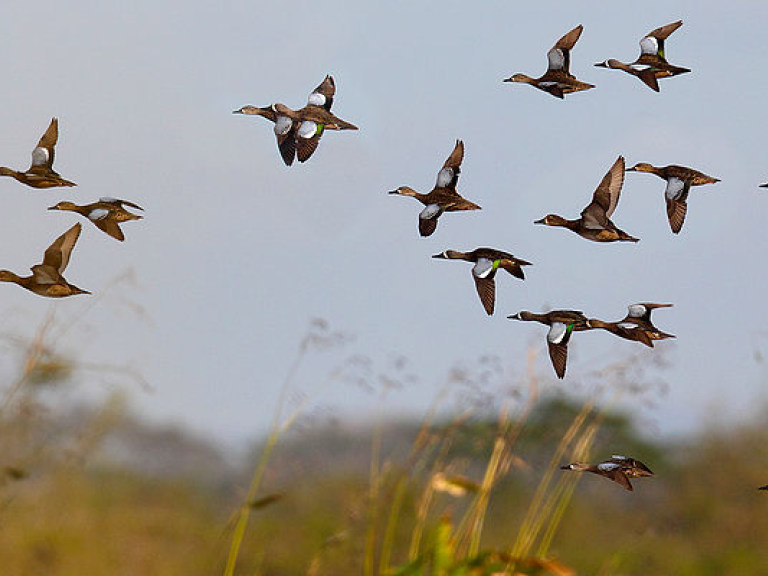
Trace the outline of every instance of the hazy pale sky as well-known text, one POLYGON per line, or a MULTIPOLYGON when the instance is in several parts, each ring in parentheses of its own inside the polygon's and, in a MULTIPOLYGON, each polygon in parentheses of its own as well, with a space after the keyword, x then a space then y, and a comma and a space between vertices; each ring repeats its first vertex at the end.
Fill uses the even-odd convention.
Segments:
MULTIPOLYGON (((381 370, 403 354, 420 380, 387 397, 392 413, 423 411, 455 363, 475 364, 484 354, 497 355, 510 375, 522 373, 527 346, 540 349, 539 373, 554 375, 545 352, 545 327, 506 320, 516 311, 571 307, 610 321, 623 317, 630 302, 672 302, 676 307, 655 313, 655 323, 678 338, 649 351, 604 332, 577 334, 572 341, 567 378, 559 387, 587 392, 603 383, 592 373, 632 353, 663 355, 672 365, 661 373, 671 389, 662 406, 648 414, 661 434, 688 430, 721 418, 734 418, 765 402, 765 367, 755 356, 767 343, 762 323, 768 274, 763 262, 768 194, 756 187, 768 179, 764 142, 766 78, 753 65, 763 51, 768 4, 760 2, 645 2, 640 10, 605 10, 605 3, 419 2, 293 4, 257 2, 139 2, 129 5, 80 2, 12 3, 0 23, 4 87, 0 164, 23 170, 52 115, 61 121, 55 168, 79 187, 36 191, 7 178, 0 180, 4 203, 0 266, 23 274, 78 216, 44 210, 64 198, 83 204, 104 196, 122 197, 146 207, 145 220, 125 224, 126 243, 115 242, 87 222, 66 274, 69 281, 100 296, 48 301, 11 285, 0 286, 5 332, 30 336, 52 308, 60 322, 81 318, 57 343, 84 363, 134 364, 153 387, 151 394, 126 383, 135 411, 152 419, 171 419, 220 438, 240 439, 264 430, 275 405, 280 383, 313 316, 357 337, 345 350, 310 362, 300 381, 308 390, 349 353, 371 355, 381 370), (669 231, 663 200, 664 182, 650 174, 628 173, 614 221, 640 243, 597 245, 564 230, 532 225, 550 211, 575 218, 619 153, 628 161, 687 165, 722 179, 721 183, 692 190, 686 223, 679 237, 669 231), (303 106, 308 94, 330 72, 337 82, 334 112, 361 130, 326 134, 311 161, 288 168, 280 160, 270 122, 230 113, 245 104, 303 106), (467 147, 458 191, 484 208, 478 212, 444 215, 433 237, 417 236, 418 202, 385 194, 402 184, 427 192, 458 137, 467 147), (433 260, 429 256, 448 248, 466 250, 491 245, 533 262, 523 283, 504 274, 497 278, 496 316, 488 318, 479 303, 467 263, 433 260), (634 61, 642 35, 679 18, 685 23, 667 42, 667 58, 693 72, 661 83, 660 95, 624 73, 592 66, 608 57, 634 61), (512 73, 543 74, 547 49, 578 23, 585 27, 571 57, 571 72, 598 88, 558 100, 529 86, 501 83, 512 73), (114 279, 128 272, 132 282, 113 287, 114 279)), ((357 418, 377 408, 376 397, 341 382, 323 389, 319 402, 357 418)), ((83 387, 97 393, 113 386, 102 378, 83 387)))

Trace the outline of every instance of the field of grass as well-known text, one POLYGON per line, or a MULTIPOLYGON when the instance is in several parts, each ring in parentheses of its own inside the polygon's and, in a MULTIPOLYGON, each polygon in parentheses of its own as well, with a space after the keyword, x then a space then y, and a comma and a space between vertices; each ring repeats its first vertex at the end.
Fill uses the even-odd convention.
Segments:
MULTIPOLYGON (((677 575, 768 574, 766 494, 756 489, 768 482, 760 457, 768 435, 761 419, 733 428, 708 430, 696 437, 665 444, 651 442, 637 432, 632 418, 590 400, 576 401, 562 394, 540 396, 532 365, 524 393, 496 401, 494 412, 467 412, 449 417, 429 411, 421 422, 377 422, 372 425, 298 427, 302 407, 277 406, 272 433, 243 461, 234 462, 218 448, 179 430, 145 426, 126 413, 119 398, 100 407, 56 409, 56 389, 77 367, 47 350, 42 337, 32 344, 18 375, 5 392, 1 416, 0 548, 1 574, 61 576, 88 574, 172 574, 447 575, 520 574, 677 575), (622 451, 647 463, 657 476, 634 481, 634 493, 600 477, 558 470, 560 465, 575 460, 594 461, 622 451)), ((283 385, 287 393, 294 384, 290 373, 283 385)), ((642 376, 631 376, 633 385, 642 384, 642 376)))

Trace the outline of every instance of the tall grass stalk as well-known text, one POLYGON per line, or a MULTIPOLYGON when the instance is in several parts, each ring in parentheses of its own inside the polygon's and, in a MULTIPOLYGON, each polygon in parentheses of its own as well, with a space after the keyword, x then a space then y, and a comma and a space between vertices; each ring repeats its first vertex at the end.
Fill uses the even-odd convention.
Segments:
POLYGON ((256 501, 269 460, 283 433, 287 431, 301 412, 305 403, 303 402, 283 419, 283 412, 288 392, 291 388, 301 365, 307 354, 312 336, 308 335, 303 339, 296 357, 287 374, 282 384, 267 439, 257 462, 246 497, 236 514, 237 519, 235 525, 223 576, 233 576, 252 509, 251 503, 256 501))
POLYGON ((515 557, 523 557, 529 554, 535 540, 549 516, 548 512, 553 508, 553 502, 549 487, 566 451, 578 436, 594 407, 593 401, 588 401, 574 418, 569 428, 561 439, 535 492, 521 526, 511 554, 515 557))
MULTIPOLYGON (((409 549, 409 561, 415 561, 419 554, 422 539, 428 517, 428 512, 431 506, 435 490, 432 481, 443 468, 457 431, 472 413, 468 411, 453 420, 449 428, 443 432, 442 436, 439 440, 433 435, 433 441, 439 444, 438 452, 430 468, 430 472, 421 497, 418 503, 416 520, 411 536, 411 541, 409 549)), ((422 468, 419 467, 413 470, 415 477, 422 468)), ((423 460, 426 461, 426 453, 423 460)))
POLYGON ((508 473, 514 460, 513 449, 520 434, 538 399, 538 381, 535 370, 536 351, 530 348, 526 355, 526 380, 528 384, 528 399, 516 419, 510 418, 512 408, 510 402, 505 402, 500 410, 496 437, 479 491, 456 530, 457 549, 461 553, 473 556, 478 554, 485 517, 490 500, 491 491, 499 479, 508 473))
POLYGON ((376 419, 376 425, 372 435, 371 458, 369 473, 368 518, 368 523, 366 532, 363 575, 368 576, 374 576, 376 551, 376 541, 378 521, 378 511, 380 487, 382 480, 380 472, 381 445, 382 439, 382 428, 383 422, 381 413, 383 402, 379 402, 379 413, 376 419))

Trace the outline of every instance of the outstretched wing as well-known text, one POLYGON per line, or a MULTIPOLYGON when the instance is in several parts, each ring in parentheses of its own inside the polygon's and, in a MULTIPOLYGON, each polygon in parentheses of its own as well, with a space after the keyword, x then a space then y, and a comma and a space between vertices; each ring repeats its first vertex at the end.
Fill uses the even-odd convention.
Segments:
POLYGON ((309 96, 308 99, 308 105, 320 106, 330 113, 335 93, 335 83, 332 76, 327 75, 321 84, 317 86, 309 96))
POLYGON ((419 213, 419 232, 422 237, 430 236, 436 229, 439 216, 443 213, 443 209, 437 204, 429 204, 419 213))
POLYGON ((572 331, 573 327, 561 322, 552 322, 547 337, 548 349, 550 358, 558 378, 563 379, 565 374, 567 361, 567 347, 572 331))
POLYGON ((596 229, 608 228, 612 227, 609 219, 617 206, 624 180, 624 172, 625 166, 624 157, 620 156, 606 174, 595 191, 591 202, 581 213, 585 227, 596 229))
POLYGON ((659 27, 650 32, 644 37, 640 41, 641 54, 655 55, 665 61, 664 41, 676 30, 683 24, 682 20, 659 27))
POLYGON ((495 299, 495 280, 493 276, 479 277, 473 273, 473 279, 474 279, 478 295, 484 308, 488 315, 492 315, 494 313, 495 299))
POLYGON ((668 179, 665 194, 667 213, 670 226, 673 233, 678 234, 683 226, 687 210, 687 199, 691 185, 690 180, 684 180, 674 177, 668 179))
POLYGON ((67 266, 73 249, 81 232, 82 227, 80 223, 77 223, 55 240, 45 251, 43 261, 43 266, 49 266, 56 270, 62 275, 67 266))
POLYGON ((118 223, 112 218, 107 217, 99 219, 91 220, 98 228, 110 236, 122 242, 125 238, 123 233, 118 223))
POLYGON ((619 156, 615 162, 606 174, 597 188, 593 196, 593 202, 598 203, 605 212, 606 216, 610 219, 618 203, 624 180, 625 168, 625 161, 623 156, 619 156))
POLYGON ((33 172, 37 169, 43 168, 46 171, 52 170, 55 152, 54 148, 58 138, 58 120, 55 116, 51 121, 47 129, 32 152, 32 159, 29 172, 33 172))
POLYGON ((549 70, 561 70, 570 75, 569 69, 570 61, 570 51, 578 40, 583 30, 583 26, 579 25, 562 37, 550 50, 547 54, 549 70))
POLYGON ((118 206, 126 206, 134 208, 143 211, 144 209, 139 205, 129 201, 112 197, 103 197, 99 198, 100 203, 101 202, 110 204, 114 204, 118 206))
POLYGON ((310 158, 317 148, 320 139, 324 131, 324 125, 311 121, 304 120, 300 123, 296 131, 295 145, 297 157, 300 162, 304 162, 310 158))
POLYGON ((463 141, 457 140, 454 149, 437 175, 436 188, 447 188, 455 190, 460 172, 460 167, 463 160, 464 152, 464 146, 463 141))

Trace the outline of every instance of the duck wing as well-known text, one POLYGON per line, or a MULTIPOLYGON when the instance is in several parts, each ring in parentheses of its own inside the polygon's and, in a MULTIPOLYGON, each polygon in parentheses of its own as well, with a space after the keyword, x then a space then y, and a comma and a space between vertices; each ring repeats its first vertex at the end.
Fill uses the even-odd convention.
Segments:
POLYGON ((472 270, 472 275, 476 285, 477 292, 484 307, 488 315, 492 315, 494 311, 495 299, 495 270, 494 266, 495 260, 480 256, 477 260, 472 270))
POLYGON ((32 152, 32 159, 29 172, 40 172, 45 173, 51 171, 55 155, 54 148, 58 138, 58 120, 55 116, 51 121, 47 129, 32 152))
POLYGON ((110 236, 122 242, 125 238, 123 233, 118 223, 107 215, 98 219, 93 219, 89 218, 98 228, 110 236))
POLYGON ((300 162, 304 162, 310 158, 317 148, 321 137, 324 131, 324 125, 313 121, 305 120, 300 123, 296 131, 295 144, 297 157, 300 162))
POLYGON ((506 257, 501 259, 499 267, 502 268, 512 275, 522 280, 526 279, 522 266, 531 265, 529 262, 515 258, 510 258, 506 257))
POLYGON ((284 163, 288 166, 292 165, 295 156, 296 122, 286 113, 276 113, 274 131, 277 141, 278 148, 284 163))
POLYGON ((129 201, 112 197, 99 197, 99 202, 110 204, 120 207, 128 206, 139 210, 144 211, 144 209, 139 205, 129 201))
POLYGON ((622 464, 612 460, 610 461, 604 462, 597 465, 598 473, 617 483, 629 491, 633 491, 633 488, 625 472, 622 464))
POLYGON ((665 192, 665 196, 668 220, 673 233, 679 233, 683 225, 687 211, 687 199, 690 189, 691 184, 690 180, 683 180, 676 177, 672 177, 667 180, 667 186, 665 192))
POLYGON ((570 51, 578 40, 583 30, 583 26, 579 25, 562 37, 550 50, 547 54, 549 71, 562 70, 566 75, 570 75, 569 69, 570 61, 570 51))
POLYGON ((493 276, 483 277, 479 277, 473 274, 478 295, 484 308, 488 315, 492 315, 494 313, 495 301, 495 280, 493 276))
POLYGON ((652 55, 657 57, 666 62, 664 47, 665 40, 676 30, 683 24, 682 19, 678 21, 662 26, 650 32, 640 40, 641 59, 643 55, 652 55))
POLYGON ((44 267, 48 266, 55 270, 61 275, 68 265, 71 253, 81 232, 82 227, 80 223, 77 223, 56 239, 45 251, 42 266, 44 267))
POLYGON ((439 204, 429 204, 419 213, 419 224, 418 224, 420 235, 423 237, 430 236, 436 230, 438 218, 444 211, 439 204))
POLYGON ((570 339, 573 329, 573 325, 555 321, 550 324, 550 329, 547 335, 547 340, 549 355, 554 369, 558 378, 563 379, 565 374, 567 361, 567 345, 570 339))
POLYGON ((590 228, 611 228, 610 218, 618 203, 624 180, 625 162, 623 156, 619 156, 613 165, 606 174, 598 186, 593 195, 592 201, 581 213, 585 225, 590 228))
POLYGON ((460 172, 460 167, 463 160, 464 152, 464 145, 462 140, 457 140, 454 149, 438 173, 435 188, 447 188, 455 192, 456 186, 460 172))
POLYGON ((311 106, 320 106, 330 113, 335 93, 335 83, 332 76, 327 75, 323 81, 309 95, 307 104, 311 106))

